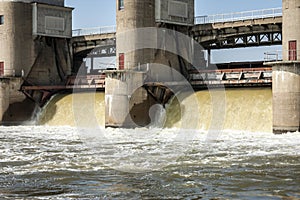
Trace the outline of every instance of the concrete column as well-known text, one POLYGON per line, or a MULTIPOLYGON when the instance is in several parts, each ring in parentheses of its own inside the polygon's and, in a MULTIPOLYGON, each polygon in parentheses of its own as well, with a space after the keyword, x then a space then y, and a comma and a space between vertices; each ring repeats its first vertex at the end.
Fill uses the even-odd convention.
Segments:
POLYGON ((284 133, 290 131, 299 131, 300 121, 300 61, 292 61, 290 62, 281 62, 273 63, 273 82, 272 86, 273 98, 273 133, 284 133))
POLYGON ((9 79, 7 79, 3 78, 5 79, 0 79, 0 124, 1 124, 3 117, 4 114, 7 110, 9 106, 9 79))
POLYGON ((127 40, 119 39, 118 38, 121 34, 128 31, 134 31, 135 29, 147 27, 155 27, 155 11, 154 0, 123 0, 124 4, 124 7, 121 7, 120 0, 116 0, 117 2, 116 22, 117 26, 117 37, 116 41, 117 55, 117 63, 119 63, 119 57, 120 53, 124 53, 124 61, 125 69, 133 69, 140 65, 152 62, 154 58, 154 50, 147 49, 143 49, 137 50, 135 47, 137 42, 139 41, 138 34, 135 35, 136 42, 133 42, 129 45, 127 40), (123 46, 127 46, 130 45, 132 49, 132 52, 122 52, 123 46))
MULTIPOLYGON (((127 127, 146 126, 151 120, 149 114, 150 108, 156 103, 154 99, 159 99, 150 95, 143 87, 146 74, 135 70, 141 66, 150 66, 150 72, 152 67, 148 63, 160 63, 178 70, 181 73, 188 77, 187 70, 188 63, 177 55, 185 55, 181 57, 188 57, 192 60, 190 52, 191 46, 188 42, 180 40, 176 34, 177 31, 187 34, 189 30, 188 24, 179 24, 172 20, 176 19, 176 15, 170 13, 168 1, 146 0, 117 0, 117 35, 116 39, 117 55, 117 63, 120 63, 119 55, 124 55, 124 70, 122 71, 108 72, 106 79, 106 92, 105 96, 106 102, 106 126, 118 126, 127 127), (148 27, 162 27, 170 29, 172 31, 165 31, 164 38, 155 37, 154 42, 169 48, 161 49, 152 49, 146 46, 142 46, 147 38, 149 36, 138 29, 148 27), (155 16, 155 9, 158 10, 160 2, 164 2, 162 10, 164 15, 168 16, 167 20, 160 23, 156 23, 155 16), (124 37, 125 32, 130 33, 124 37), (174 50, 172 53, 167 51, 174 50)), ((194 4, 192 0, 186 1, 189 6, 189 17, 194 15, 194 4)), ((164 73, 161 69, 155 71, 154 77, 164 73)), ((163 74, 167 77, 173 77, 172 73, 168 74, 163 74)), ((172 7, 174 12, 176 12, 176 7, 172 7)), ((154 80, 158 82, 163 80, 154 80)), ((119 65, 117 69, 121 69, 119 65)))
POLYGON ((155 104, 155 101, 148 95, 146 90, 140 86, 144 85, 143 84, 145 73, 141 72, 129 71, 112 71, 110 70, 106 72, 106 84, 110 87, 106 87, 105 94, 106 110, 106 114, 105 123, 106 127, 118 127, 131 128, 140 126, 144 127, 148 125, 151 121, 150 117, 148 113, 151 106, 155 104))
POLYGON ((272 76, 273 80, 272 88, 273 92, 273 133, 284 133, 290 131, 299 131, 300 123, 300 77, 299 73, 300 69, 300 56, 299 52, 300 48, 300 0, 283 0, 283 61, 270 63, 269 64, 273 66, 273 72, 272 76))
MULTIPOLYGON (((142 72, 132 71, 139 66, 151 62, 154 58, 154 50, 150 49, 137 49, 135 45, 139 42, 138 34, 134 34, 130 33, 130 40, 123 37, 122 34, 127 31, 134 31, 138 28, 151 27, 155 26, 155 19, 154 15, 155 11, 154 0, 117 0, 117 36, 116 40, 117 54, 117 64, 120 63, 119 58, 119 54, 124 54, 124 66, 125 70, 115 71, 108 71, 106 75, 106 89, 105 93, 106 113, 105 125, 115 127, 123 127, 127 128, 141 126, 146 126, 150 121, 148 114, 148 110, 152 104, 151 99, 144 88, 142 88, 144 79, 144 75, 142 72), (123 52, 124 47, 126 47, 130 45, 130 52, 123 52), (128 40, 130 41, 128 45, 128 40)), ((119 64, 116 68, 120 69, 119 64)))
POLYGON ((283 61, 290 60, 289 57, 291 58, 293 53, 291 49, 290 47, 289 49, 290 43, 291 42, 296 41, 296 47, 295 51, 297 59, 295 60, 300 60, 300 1, 298 0, 284 0, 282 1, 283 11, 283 42, 282 46, 283 52, 283 61))

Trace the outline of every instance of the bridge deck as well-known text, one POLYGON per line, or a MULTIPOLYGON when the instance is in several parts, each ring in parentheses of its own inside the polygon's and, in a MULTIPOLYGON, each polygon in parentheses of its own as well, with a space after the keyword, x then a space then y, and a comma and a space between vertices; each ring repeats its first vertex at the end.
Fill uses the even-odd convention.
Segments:
MULTIPOLYGON (((218 85, 231 86, 240 86, 265 85, 270 85, 272 82, 272 68, 252 68, 230 69, 206 70, 194 70, 190 71, 190 82, 192 86, 196 88, 210 86, 218 85)), ((105 73, 98 75, 76 76, 69 77, 65 85, 59 85, 37 86, 32 85, 22 86, 21 90, 54 90, 77 89, 105 89, 105 73)), ((178 82, 147 82, 146 85, 181 85, 184 83, 178 82)))

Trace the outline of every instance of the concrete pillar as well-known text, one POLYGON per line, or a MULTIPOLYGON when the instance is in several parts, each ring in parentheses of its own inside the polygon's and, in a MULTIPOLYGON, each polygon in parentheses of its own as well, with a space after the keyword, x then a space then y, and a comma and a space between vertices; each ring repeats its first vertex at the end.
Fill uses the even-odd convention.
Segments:
POLYGON ((4 114, 8 108, 9 106, 9 79, 1 78, 0 79, 0 124, 1 124, 4 114))
POLYGON ((282 4, 283 8, 283 41, 282 45, 283 53, 283 59, 284 61, 291 60, 300 60, 300 1, 298 0, 283 0, 282 4), (296 42, 296 48, 292 47, 294 42, 296 42))
POLYGON ((269 64, 273 66, 273 72, 272 76, 273 80, 272 88, 273 94, 273 133, 282 133, 290 131, 299 131, 300 123, 300 77, 299 73, 300 69, 300 56, 299 52, 300 48, 300 0, 283 0, 283 61, 270 63, 269 64))
POLYGON ((130 45, 122 36, 123 33, 127 31, 133 31, 138 28, 151 27, 155 26, 155 19, 154 15, 155 11, 154 0, 117 0, 117 36, 116 40, 117 54, 117 64, 119 71, 108 71, 106 74, 106 89, 105 93, 106 109, 106 117, 105 121, 106 126, 131 128, 129 127, 146 126, 150 121, 148 111, 152 104, 152 100, 149 96, 144 88, 142 88, 145 74, 134 70, 139 66, 151 62, 154 58, 154 50, 150 49, 137 49, 136 47, 137 41, 139 41, 138 34, 130 34, 131 40, 130 45), (131 52, 123 52, 127 44, 131 47, 131 52))
POLYGON ((106 108, 106 112, 105 125, 109 127, 119 127, 130 128, 140 126, 144 127, 148 125, 151 121, 150 117, 148 113, 150 107, 155 104, 154 99, 147 95, 147 91, 142 87, 145 73, 141 72, 127 71, 112 71, 110 70, 106 72, 106 86, 108 83, 109 87, 106 87, 105 94, 106 108))
MULTIPOLYGON (((131 52, 122 52, 123 46, 128 45, 127 41, 118 38, 121 34, 127 31, 133 31, 138 28, 151 27, 155 27, 155 11, 154 0, 116 0, 117 2, 116 22, 117 26, 117 37, 116 41, 117 55, 117 63, 120 64, 119 55, 124 53, 124 69, 131 69, 135 68, 140 65, 152 62, 154 58, 154 50, 148 49, 142 49, 138 50, 135 48, 137 40, 139 42, 138 33, 135 37, 135 42, 133 41, 130 45, 133 51, 131 52)), ((120 66, 117 67, 120 69, 120 66)))
POLYGON ((0 1, 0 15, 3 15, 4 19, 4 23, 0 27, 0 37, 1 45, 0 58, 0 62, 4 62, 4 76, 21 76, 23 69, 26 75, 29 71, 31 66, 34 61, 34 40, 32 34, 32 14, 31 10, 32 8, 31 4, 27 3, 6 1, 0 1))
MULTIPOLYGON (((105 96, 106 102, 106 126, 128 127, 145 126, 151 121, 149 114, 150 108, 157 102, 153 99, 159 99, 149 94, 143 87, 145 78, 148 74, 139 71, 140 66, 147 71, 151 71, 151 67, 150 63, 159 63, 175 69, 187 77, 187 68, 188 64, 181 58, 177 55, 189 56, 193 59, 190 53, 191 45, 185 41, 181 41, 176 34, 177 31, 188 34, 190 23, 177 23, 183 18, 181 14, 175 12, 182 12, 182 2, 177 1, 169 5, 167 1, 153 0, 117 0, 117 35, 116 39, 118 71, 113 72, 111 71, 107 73, 106 82, 106 92, 105 96), (140 28, 146 28, 148 27, 159 27, 171 29, 165 32, 164 38, 155 36, 153 41, 165 47, 156 49, 145 46, 143 41, 147 40, 149 36, 147 32, 143 32, 140 28), (160 11, 162 9, 161 14, 168 18, 156 23, 156 11, 160 11), (167 51, 171 49, 175 50, 171 53, 167 51), (126 32, 130 34, 125 35, 126 32)), ((187 17, 186 21, 193 21, 194 9, 194 5, 193 0, 184 0, 189 11, 187 17)), ((159 76, 164 73, 160 69, 155 71, 154 77, 159 76)), ((163 74, 167 77, 174 77, 169 69, 170 74, 163 74)), ((154 80, 158 82, 163 80, 154 80)))
POLYGON ((290 131, 299 131, 300 121, 300 62, 294 61, 289 62, 281 62, 273 63, 273 82, 272 86, 273 98, 273 133, 282 133, 290 131))

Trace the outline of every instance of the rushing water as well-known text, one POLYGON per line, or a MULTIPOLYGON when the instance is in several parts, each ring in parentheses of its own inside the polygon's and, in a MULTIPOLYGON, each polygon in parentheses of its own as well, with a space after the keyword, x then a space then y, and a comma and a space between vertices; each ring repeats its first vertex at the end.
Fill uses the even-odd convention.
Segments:
MULTIPOLYGON (((36 126, 34 127, 2 127, 0 133, 1 142, 0 146, 1 158, 0 185, 0 194, 2 199, 6 198, 15 199, 21 198, 36 199, 63 199, 68 198, 107 199, 195 199, 203 197, 209 199, 217 198, 224 199, 277 199, 285 197, 291 197, 300 198, 300 133, 281 135, 274 135, 270 133, 231 131, 222 133, 219 138, 211 142, 206 141, 206 132, 199 131, 196 138, 186 146, 186 141, 182 142, 178 141, 139 139, 139 142, 132 143, 127 134, 122 135, 122 130, 109 130, 112 132, 116 131, 120 133, 117 139, 99 151, 88 147, 86 142, 81 140, 75 128, 67 127, 52 127, 36 126), (140 166, 147 168, 149 163, 144 157, 132 156, 128 150, 116 157, 116 168, 109 167, 111 163, 106 163, 101 154, 110 153, 112 147, 120 149, 130 147, 131 153, 151 152, 155 149, 164 149, 168 146, 168 156, 175 159, 166 159, 165 154, 157 154, 153 157, 149 157, 150 161, 159 161, 166 162, 163 168, 138 173, 128 172, 119 169, 126 168, 128 162, 139 162, 140 166), (178 149, 185 147, 183 152, 178 153, 178 149)), ((166 129, 156 134, 172 134, 173 129, 166 129)), ((139 130, 138 134, 147 134, 147 130, 139 130)))
POLYGON ((201 115, 197 129, 182 129, 180 117, 187 115, 190 110, 188 106, 191 99, 187 97, 181 106, 175 101, 168 107, 165 128, 141 128, 128 130, 122 129, 103 129, 104 98, 102 94, 80 94, 55 97, 48 105, 46 110, 40 115, 40 126, 28 126, 0 127, 0 199, 201 199, 300 199, 300 133, 289 133, 282 135, 275 135, 270 132, 271 127, 271 90, 231 90, 226 92, 224 120, 222 124, 223 130, 209 131, 212 123, 212 104, 210 100, 213 95, 206 92, 197 92, 196 96, 201 104, 197 115, 201 115), (86 116, 95 115, 100 127, 87 128, 77 127, 79 121, 90 126, 86 116), (96 97, 95 105, 91 110, 84 104, 71 103, 75 99, 90 104, 89 96, 96 97), (178 112, 180 107, 184 108, 184 112, 178 112))

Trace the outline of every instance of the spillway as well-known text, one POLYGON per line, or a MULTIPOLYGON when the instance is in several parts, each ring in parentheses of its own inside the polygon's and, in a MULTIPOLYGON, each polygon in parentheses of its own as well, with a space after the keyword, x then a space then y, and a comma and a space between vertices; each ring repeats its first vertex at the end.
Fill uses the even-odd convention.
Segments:
MULTIPOLYGON (((250 89, 228 89, 224 91, 220 90, 202 91, 197 91, 192 95, 184 97, 180 104, 176 98, 166 106, 166 120, 164 124, 164 128, 176 128, 187 127, 196 128, 202 130, 208 130, 212 128, 213 123, 217 123, 219 128, 227 130, 242 130, 254 132, 258 131, 263 132, 272 132, 272 92, 270 88, 250 89), (183 119, 185 115, 197 116, 197 127, 193 124, 187 124, 192 122, 183 119), (191 106, 196 97, 198 104, 197 108, 191 106), (217 106, 219 110, 214 110, 217 106)), ((105 122, 105 100, 104 93, 98 92, 96 93, 81 93, 56 95, 45 107, 39 117, 38 124, 42 125, 59 126, 79 126, 88 127, 98 125, 103 127, 105 122)))
MULTIPOLYGON (((187 109, 194 99, 190 96, 184 99, 180 104, 175 100, 170 104, 167 110, 167 116, 166 127, 170 128, 173 127, 182 127, 181 115, 191 115, 199 117, 198 129, 204 130, 208 130, 212 128, 213 124, 218 124, 218 128, 225 130, 242 130, 254 132, 258 131, 263 132, 272 132, 272 91, 268 88, 262 88, 258 89, 233 89, 221 90, 199 91, 195 93, 196 98, 198 101, 198 108, 191 108, 187 109)), ((195 124, 186 125, 186 127, 192 126, 195 124)), ((189 123, 189 121, 185 121, 185 123, 189 123)))

